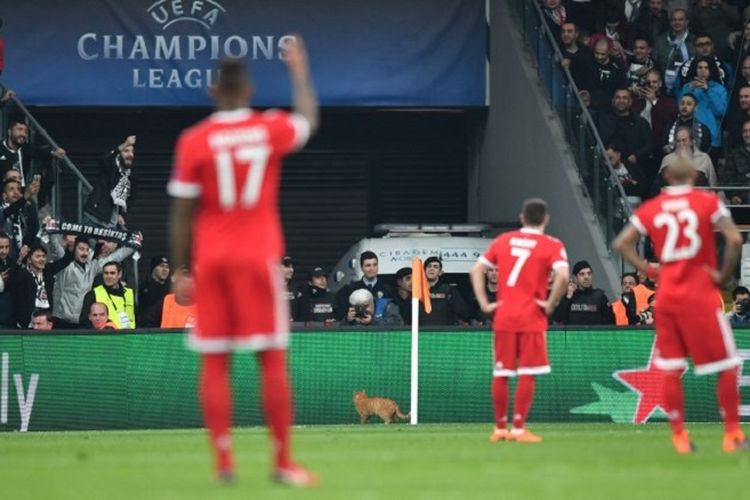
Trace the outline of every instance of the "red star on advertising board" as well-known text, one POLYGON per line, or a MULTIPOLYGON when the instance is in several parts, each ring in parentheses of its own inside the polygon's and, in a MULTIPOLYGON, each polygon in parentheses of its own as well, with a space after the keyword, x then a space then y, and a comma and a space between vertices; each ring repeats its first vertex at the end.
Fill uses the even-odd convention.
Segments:
MULTIPOLYGON (((656 411, 660 411, 666 413, 663 402, 663 390, 666 373, 654 366, 655 340, 649 358, 648 366, 642 368, 616 371, 613 375, 616 379, 638 394, 638 402, 633 417, 633 423, 644 423, 648 421, 656 411)), ((686 367, 680 375, 685 375, 686 367)))

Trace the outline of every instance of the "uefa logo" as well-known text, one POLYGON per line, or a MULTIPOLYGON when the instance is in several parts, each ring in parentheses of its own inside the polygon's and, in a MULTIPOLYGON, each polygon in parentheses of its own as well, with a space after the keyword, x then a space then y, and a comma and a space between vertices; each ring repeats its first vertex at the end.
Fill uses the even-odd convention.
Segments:
POLYGON ((220 14, 225 13, 226 9, 220 4, 213 0, 159 0, 148 7, 147 11, 156 22, 165 30, 174 24, 181 22, 190 22, 199 24, 208 29, 214 26, 220 14))

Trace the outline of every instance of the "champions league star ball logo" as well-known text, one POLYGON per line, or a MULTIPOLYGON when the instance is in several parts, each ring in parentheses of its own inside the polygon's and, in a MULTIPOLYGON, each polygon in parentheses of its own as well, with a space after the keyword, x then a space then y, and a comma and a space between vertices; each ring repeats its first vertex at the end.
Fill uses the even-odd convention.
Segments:
POLYGON ((153 19, 165 30, 176 23, 183 22, 190 22, 199 24, 205 28, 209 29, 214 26, 221 12, 225 14, 226 10, 222 5, 215 1, 211 0, 159 0, 146 9, 153 19))

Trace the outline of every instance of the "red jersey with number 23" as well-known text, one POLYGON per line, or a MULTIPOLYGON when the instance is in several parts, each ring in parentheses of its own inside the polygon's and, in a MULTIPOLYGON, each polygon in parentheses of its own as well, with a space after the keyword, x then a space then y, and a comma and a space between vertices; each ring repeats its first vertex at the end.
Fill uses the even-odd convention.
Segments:
POLYGON ((661 194, 642 205, 631 218, 631 223, 642 235, 651 237, 656 255, 661 265, 658 282, 656 309, 667 311, 690 311, 701 310, 708 306, 715 308, 712 298, 718 303, 718 288, 706 268, 716 269, 717 261, 714 226, 719 217, 732 217, 718 196, 711 193, 696 190, 688 186, 669 186, 661 194), (710 290, 717 293, 705 293, 710 290))
POLYGON ((183 132, 178 141, 174 166, 168 189, 170 195, 182 198, 198 198, 198 203, 194 226, 194 253, 196 265, 207 260, 239 260, 265 261, 280 257, 284 252, 283 236, 277 206, 281 161, 284 155, 303 146, 309 137, 309 124, 302 116, 277 110, 258 112, 244 108, 232 111, 219 111, 183 132))
POLYGON ((547 316, 537 303, 536 300, 546 300, 550 272, 555 269, 568 266, 567 256, 563 243, 557 239, 530 228, 524 228, 517 231, 505 233, 496 238, 480 259, 485 265, 498 269, 498 286, 497 301, 502 304, 495 311, 492 328, 497 332, 545 332, 548 325, 547 316))

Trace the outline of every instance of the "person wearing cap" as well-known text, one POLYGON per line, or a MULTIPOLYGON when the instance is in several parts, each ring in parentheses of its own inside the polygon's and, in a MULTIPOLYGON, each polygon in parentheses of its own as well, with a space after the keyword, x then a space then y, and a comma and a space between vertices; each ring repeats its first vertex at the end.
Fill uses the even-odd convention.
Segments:
POLYGON ((587 261, 583 260, 576 263, 573 267, 574 280, 569 283, 567 292, 553 313, 553 318, 556 322, 568 325, 615 325, 614 315, 608 299, 603 290, 593 287, 592 267, 587 261))
POLYGON ((299 300, 298 317, 296 320, 306 322, 329 322, 335 319, 334 309, 336 302, 336 298, 334 294, 328 290, 328 280, 326 271, 320 267, 316 267, 310 273, 306 289, 303 290, 299 300))
POLYGON ((347 312, 346 320, 349 325, 356 326, 403 326, 404 323, 397 306, 388 298, 382 298, 376 301, 372 293, 363 287, 354 291, 350 294, 349 301, 350 305, 347 312))
POLYGON ((149 310, 157 304, 159 304, 170 291, 171 283, 169 279, 170 275, 169 259, 164 255, 153 256, 150 262, 150 267, 151 273, 149 278, 140 286, 138 300, 139 309, 144 312, 149 310))
POLYGON ((412 290, 412 271, 411 267, 403 267, 398 270, 395 275, 396 285, 396 290, 393 299, 393 303, 397 305, 400 314, 405 324, 410 326, 412 317, 411 314, 412 290))
POLYGON ((283 295, 289 306, 289 320, 290 322, 298 320, 299 301, 302 295, 299 285, 293 281, 294 271, 294 261, 289 255, 282 258, 280 269, 284 283, 283 295))
POLYGON ((393 287, 378 276, 379 268, 379 263, 377 255, 368 249, 360 255, 360 267, 362 274, 362 278, 343 287, 337 292, 337 317, 340 321, 347 317, 350 304, 349 299, 352 292, 359 289, 366 289, 373 295, 377 307, 377 302, 382 299, 392 299, 394 292, 393 287))
MULTIPOLYGON (((84 296, 92 289, 96 277, 101 274, 103 264, 110 261, 121 262, 128 258, 134 252, 133 248, 123 246, 104 258, 93 256, 88 238, 80 236, 75 239, 73 250, 73 261, 55 275, 55 281, 53 301, 53 319, 56 328, 77 328, 79 325, 84 296)), ((58 254, 65 254, 62 235, 50 235, 50 245, 54 245, 58 254)))
POLYGON ((420 302, 420 316, 419 320, 421 325, 454 325, 462 321, 469 321, 470 317, 469 307, 457 288, 440 280, 443 273, 441 258, 432 255, 424 261, 425 276, 429 286, 432 305, 432 314, 425 314, 424 307, 420 302))

